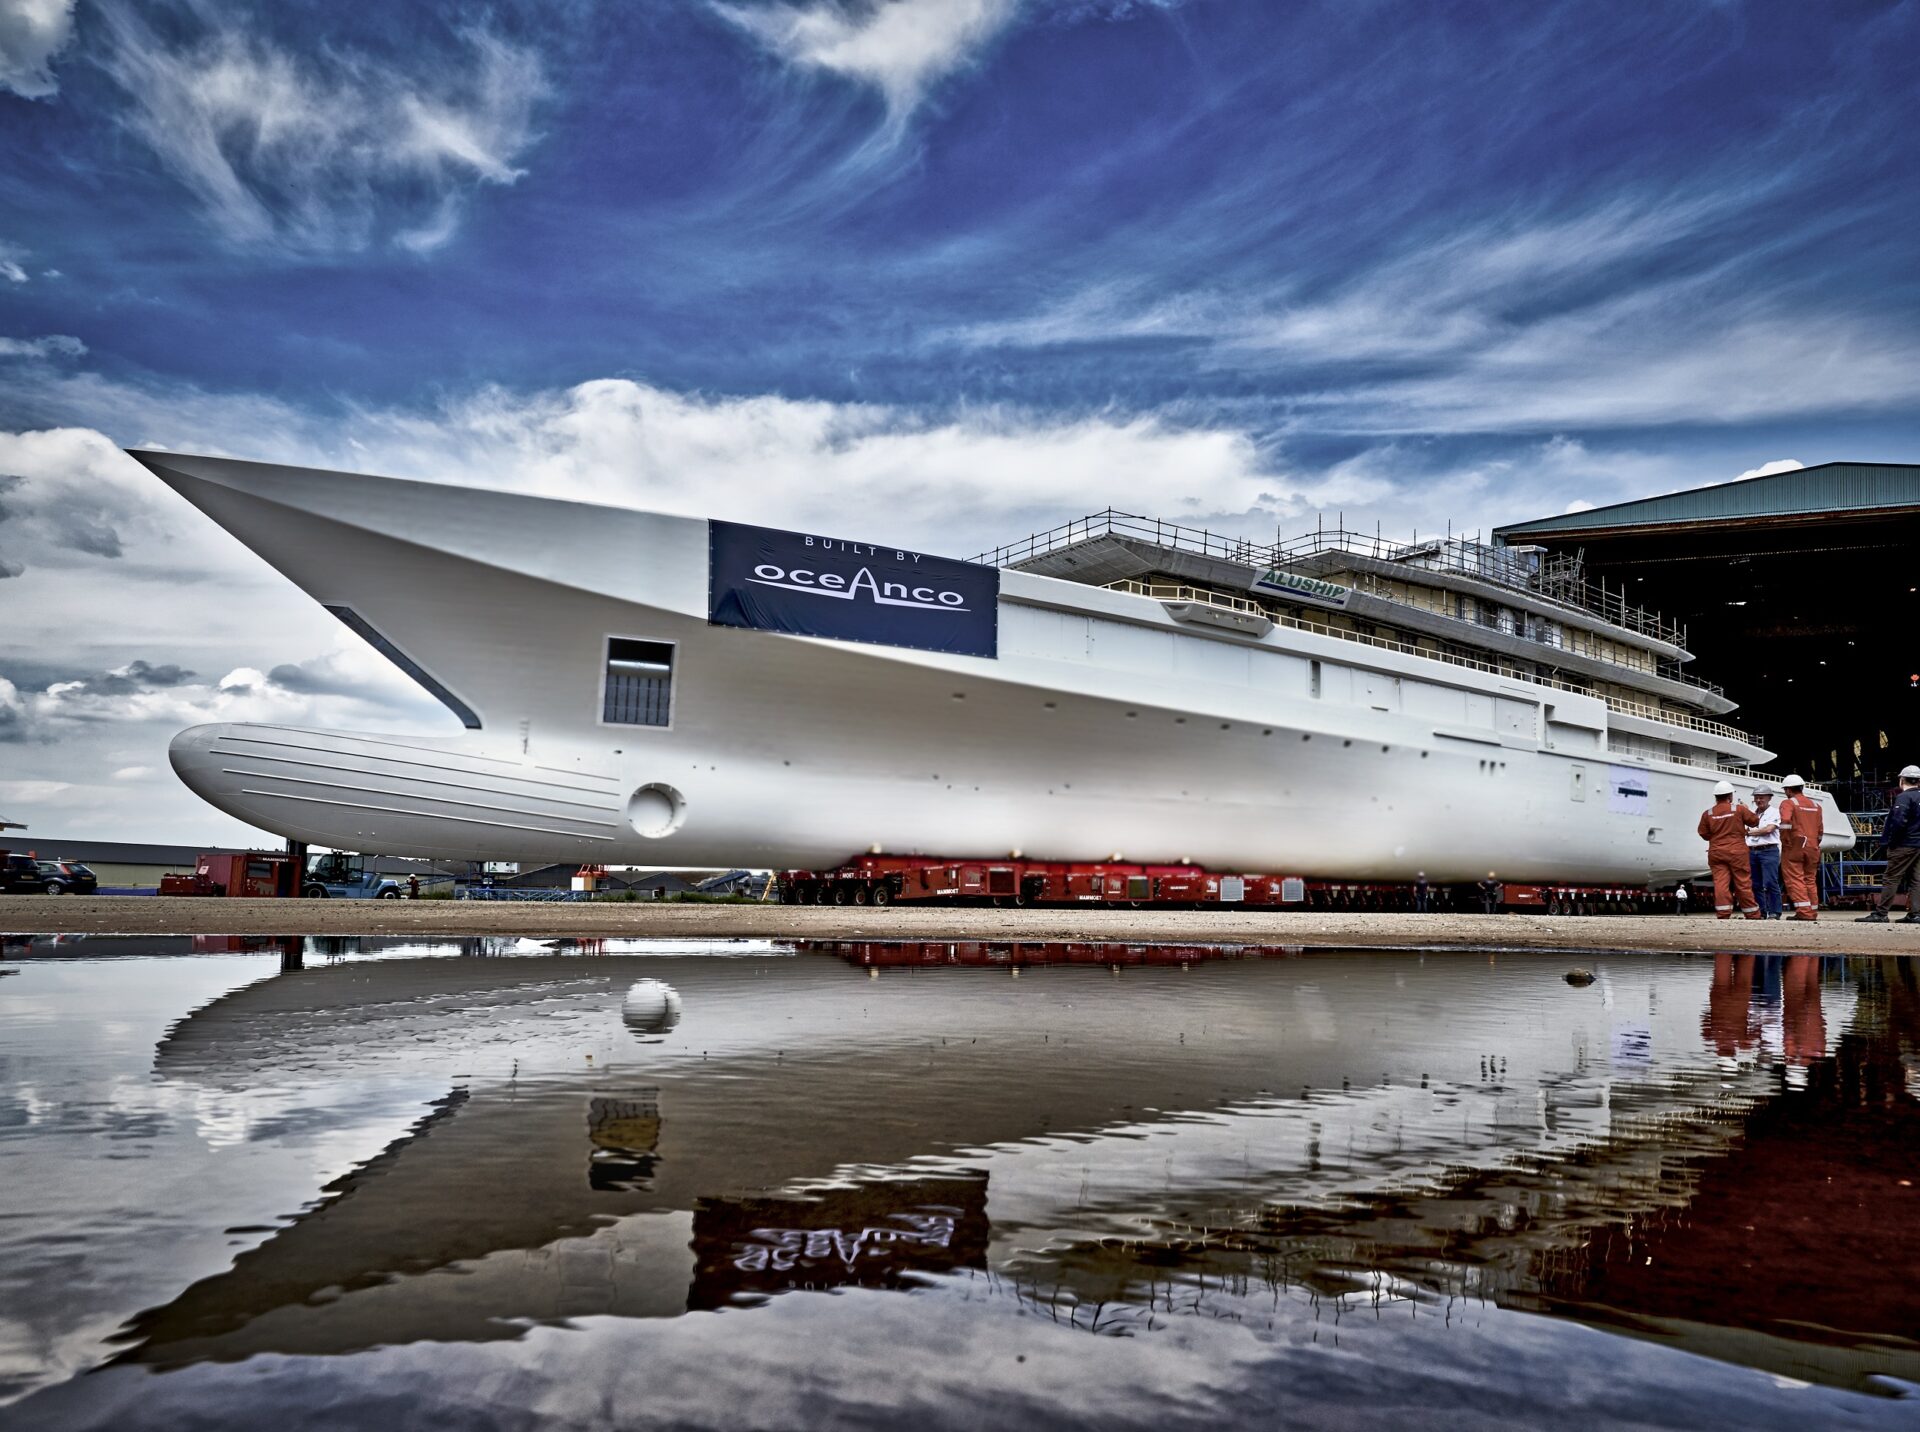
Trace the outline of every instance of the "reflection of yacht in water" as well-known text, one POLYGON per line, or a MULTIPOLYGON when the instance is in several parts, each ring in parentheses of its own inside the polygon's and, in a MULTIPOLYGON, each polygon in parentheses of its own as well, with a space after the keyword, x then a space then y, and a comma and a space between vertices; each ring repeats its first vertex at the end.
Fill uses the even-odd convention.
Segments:
POLYGON ((1920 1105, 1898 1059, 1920 1048, 1920 1001, 1910 969, 1867 967, 1857 986, 1822 982, 1811 956, 1759 965, 1603 958, 1597 988, 1574 991, 1540 959, 1469 962, 1387 954, 1210 961, 1190 948, 1181 964, 1030 969, 1017 987, 991 969, 908 962, 930 976, 791 957, 756 961, 750 979, 733 962, 667 957, 396 958, 286 974, 227 995, 187 1018, 159 1049, 155 1071, 213 1111, 270 1067, 296 1098, 343 1067, 443 1067, 452 1090, 413 1130, 330 1187, 318 1204, 127 1330, 127 1360, 163 1365, 268 1352, 336 1352, 401 1341, 518 1338, 530 1323, 599 1313, 656 1318, 802 1288, 907 1286, 917 1278, 991 1270, 990 1289, 1049 1304, 1063 1320, 1098 1304, 1108 1327, 1184 1307, 1177 1289, 1248 1280, 1325 1296, 1469 1297, 1589 1321, 1790 1376, 1857 1386, 1874 1373, 1920 1381, 1919 1310, 1897 1245, 1914 1228, 1868 1148, 1913 1147, 1920 1105), (1824 1047, 1805 1053, 1803 1088, 1788 1091, 1765 1043, 1728 1023, 1740 979, 1760 1002, 1772 982, 1822 1009, 1824 1047), (1803 1298, 1791 1259, 1858 1257, 1831 1297, 1803 1298), (680 999, 679 1023, 624 1015, 666 1008, 665 989, 680 999), (1412 1026, 1385 1017, 1387 1006, 1422 1011, 1412 1026))
MULTIPOLYGON (((313 596, 437 697, 468 729, 445 739, 232 724, 196 727, 174 740, 173 767, 205 799, 251 824, 324 846, 447 857, 826 868, 858 851, 996 857, 1016 848, 1053 861, 1130 858, 1347 878, 1477 879, 1491 866, 1510 879, 1641 883, 1703 870, 1694 824, 1723 768, 1743 787, 1765 748, 1721 719, 1734 703, 1686 675, 1685 633, 1527 551, 1450 540, 1405 546, 1323 531, 1289 547, 1249 544, 1108 513, 970 564, 868 543, 497 493, 168 453, 138 452, 141 462, 313 596)), ((1831 843, 1851 843, 1845 818, 1829 808, 1831 843)))

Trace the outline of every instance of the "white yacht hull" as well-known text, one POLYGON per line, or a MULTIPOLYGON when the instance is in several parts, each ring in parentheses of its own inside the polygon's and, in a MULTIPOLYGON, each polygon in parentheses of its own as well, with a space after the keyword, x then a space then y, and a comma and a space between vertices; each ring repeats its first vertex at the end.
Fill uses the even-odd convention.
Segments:
POLYGON ((1719 772, 1607 754, 1608 709, 1594 698, 1282 627, 1257 638, 1184 626, 1153 600, 1014 571, 1001 573, 997 659, 742 630, 710 624, 705 521, 377 478, 140 452, 155 472, 323 604, 350 609, 470 710, 481 728, 439 740, 234 724, 193 728, 174 740, 172 764, 190 788, 235 817, 286 837, 338 848, 450 858, 647 865, 825 867, 862 852, 1162 861, 1328 877, 1545 880, 1627 882, 1669 879, 1705 868, 1694 826, 1719 772), (600 683, 610 636, 674 644, 670 725, 604 724, 600 683))

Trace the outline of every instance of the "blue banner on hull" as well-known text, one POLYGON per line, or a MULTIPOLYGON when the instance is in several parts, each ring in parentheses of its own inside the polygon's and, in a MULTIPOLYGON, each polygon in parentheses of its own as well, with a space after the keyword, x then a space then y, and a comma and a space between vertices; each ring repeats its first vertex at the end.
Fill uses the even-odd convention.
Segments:
POLYGON ((710 520, 709 615, 710 624, 993 658, 997 656, 999 569, 908 550, 710 520))

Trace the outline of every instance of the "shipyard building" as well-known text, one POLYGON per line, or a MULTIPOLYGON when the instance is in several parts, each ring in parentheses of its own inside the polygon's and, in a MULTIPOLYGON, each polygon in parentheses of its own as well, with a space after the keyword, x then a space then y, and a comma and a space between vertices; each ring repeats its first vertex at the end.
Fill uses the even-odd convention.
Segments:
POLYGON ((1829 463, 1497 528, 1496 542, 1545 569, 1572 564, 1588 582, 1663 614, 1698 658, 1698 677, 1738 704, 1740 724, 1776 754, 1773 771, 1793 770, 1827 784, 1847 810, 1877 810, 1898 768, 1920 758, 1914 715, 1920 703, 1920 656, 1898 639, 1920 614, 1920 464, 1829 463))

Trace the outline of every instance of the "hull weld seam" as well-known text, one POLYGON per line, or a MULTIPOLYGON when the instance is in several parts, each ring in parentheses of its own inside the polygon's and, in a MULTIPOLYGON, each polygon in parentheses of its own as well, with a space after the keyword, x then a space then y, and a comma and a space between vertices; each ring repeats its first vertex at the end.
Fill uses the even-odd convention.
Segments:
MULTIPOLYGON (((370 777, 413 781, 417 783, 438 785, 470 792, 513 798, 538 798, 554 805, 572 806, 604 814, 609 813, 606 807, 545 796, 532 792, 507 792, 429 776, 415 776, 323 762, 299 760, 294 758, 257 752, 237 752, 214 747, 208 751, 211 756, 244 759, 266 759, 276 763, 370 777)), ((228 770, 229 774, 269 776, 274 773, 228 770)), ((299 778, 288 776, 281 779, 294 780, 299 778)))
POLYGON ((345 801, 335 801, 292 793, 243 788, 242 794, 398 815, 425 820, 449 821, 536 833, 552 834, 570 838, 611 843, 616 837, 497 821, 489 821, 476 818, 345 801))
POLYGON ((260 738, 226 735, 216 739, 326 755, 356 755, 360 758, 444 770, 466 775, 514 781, 584 794, 602 795, 607 793, 588 788, 574 787, 531 777, 521 777, 479 770, 470 770, 456 765, 442 765, 362 752, 349 752, 288 742, 264 740, 260 738))
MULTIPOLYGON (((501 815, 519 815, 566 820, 580 824, 611 829, 618 829, 618 820, 589 820, 555 812, 517 808, 437 796, 426 793, 353 785, 237 768, 223 768, 223 774, 236 775, 318 786, 328 789, 396 797, 404 796, 431 801, 435 803, 482 810, 501 815)), ((599 814, 612 817, 613 812, 602 810, 599 814)))

